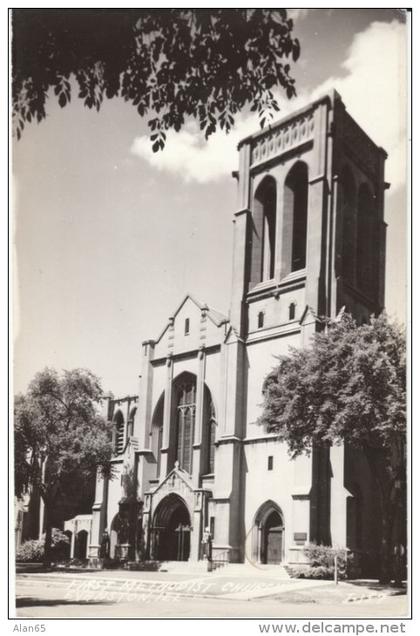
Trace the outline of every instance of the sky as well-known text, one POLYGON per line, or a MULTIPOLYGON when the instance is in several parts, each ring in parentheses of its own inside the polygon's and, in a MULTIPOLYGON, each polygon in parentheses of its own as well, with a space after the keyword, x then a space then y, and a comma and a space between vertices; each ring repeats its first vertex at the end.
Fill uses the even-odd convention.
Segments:
MULTIPOLYGON (((251 114, 242 114, 232 134, 216 133, 206 144, 191 123, 181 133, 169 133, 164 153, 152 154, 145 124, 134 108, 117 99, 106 101, 99 114, 86 109, 80 100, 75 99, 63 110, 52 99, 47 107, 47 119, 39 124, 28 124, 20 141, 14 143, 12 160, 13 206, 12 230, 14 293, 13 318, 14 342, 14 392, 24 391, 36 372, 47 366, 63 369, 86 367, 101 377, 104 389, 120 396, 137 393, 142 340, 156 338, 187 292, 226 314, 229 308, 233 238, 232 220, 236 207, 236 183, 231 174, 237 167, 237 142, 259 126, 251 114)), ((408 35, 403 12, 397 9, 294 9, 295 33, 301 43, 302 55, 291 71, 297 82, 298 98, 282 104, 281 117, 334 87, 340 93, 349 112, 374 140, 387 151, 386 178, 392 185, 386 193, 385 219, 388 224, 386 279, 386 310, 400 321, 406 320, 406 229, 407 81, 406 40, 408 35)))

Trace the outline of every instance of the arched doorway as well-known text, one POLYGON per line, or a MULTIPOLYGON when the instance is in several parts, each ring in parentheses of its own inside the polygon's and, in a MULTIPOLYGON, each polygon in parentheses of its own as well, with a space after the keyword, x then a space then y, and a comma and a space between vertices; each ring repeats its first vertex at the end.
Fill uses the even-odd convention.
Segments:
POLYGON ((280 564, 284 558, 284 520, 283 515, 279 507, 272 501, 266 501, 259 509, 256 515, 254 524, 253 553, 253 558, 263 564, 280 564))
POLYGON ((283 541, 283 523, 280 514, 275 510, 273 510, 265 521, 262 534, 261 559, 261 563, 272 564, 277 564, 282 561, 283 541))
POLYGON ((86 559, 87 555, 88 532, 85 530, 80 530, 76 535, 75 558, 81 560, 86 559))
POLYGON ((191 522, 190 515, 184 501, 178 496, 174 494, 168 496, 160 502, 157 508, 153 519, 151 552, 153 557, 160 561, 187 561, 190 554, 190 544, 191 522))
POLYGON ((67 536, 68 540, 68 543, 66 543, 63 552, 64 550, 64 558, 66 558, 67 559, 71 557, 71 547, 72 537, 72 533, 69 529, 63 532, 67 536))

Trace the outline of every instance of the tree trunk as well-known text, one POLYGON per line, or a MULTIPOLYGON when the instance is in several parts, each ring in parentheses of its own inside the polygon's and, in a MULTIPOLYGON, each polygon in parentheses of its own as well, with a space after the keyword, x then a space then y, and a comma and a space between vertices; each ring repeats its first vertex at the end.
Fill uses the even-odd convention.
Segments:
POLYGON ((50 505, 48 501, 44 499, 44 503, 45 527, 45 533, 44 556, 44 565, 48 567, 51 565, 52 557, 52 524, 50 518, 50 505))

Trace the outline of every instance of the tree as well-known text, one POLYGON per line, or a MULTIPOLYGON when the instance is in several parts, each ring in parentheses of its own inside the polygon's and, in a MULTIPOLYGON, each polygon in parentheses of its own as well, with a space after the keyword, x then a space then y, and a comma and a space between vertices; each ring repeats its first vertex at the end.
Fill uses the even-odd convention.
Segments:
POLYGON ((294 457, 311 450, 313 445, 323 447, 343 443, 363 450, 376 483, 381 517, 381 581, 390 581, 393 541, 397 520, 403 518, 405 510, 406 458, 406 384, 405 339, 403 330, 395 324, 390 323, 384 314, 370 320, 369 324, 358 325, 350 315, 344 313, 340 321, 327 321, 325 330, 314 335, 311 346, 303 349, 292 349, 290 355, 279 358, 279 365, 266 378, 264 389, 264 408, 260 423, 279 435, 279 439, 287 443, 290 455, 294 457))
POLYGON ((26 122, 40 121, 46 117, 45 105, 51 88, 61 107, 68 104, 75 89, 88 108, 99 110, 104 98, 121 97, 136 107, 139 114, 148 118, 151 134, 152 147, 155 152, 164 147, 167 129, 179 131, 187 118, 196 119, 207 138, 219 127, 227 132, 233 126, 237 112, 247 105, 259 114, 261 127, 280 109, 273 93, 274 87, 282 87, 289 99, 296 93, 288 59, 297 60, 300 52, 299 40, 292 37, 293 24, 284 9, 169 9, 161 10, 117 9, 12 9, 12 113, 14 129, 19 139, 26 122))
POLYGON ((77 513, 82 499, 99 470, 105 475, 111 475, 111 463, 112 447, 110 426, 101 416, 98 409, 102 395, 99 380, 89 371, 81 369, 65 371, 60 375, 54 370, 47 368, 35 376, 24 395, 20 394, 15 399, 15 494, 19 497, 30 488, 39 492, 44 504, 45 538, 45 561, 50 561, 52 528, 77 513))

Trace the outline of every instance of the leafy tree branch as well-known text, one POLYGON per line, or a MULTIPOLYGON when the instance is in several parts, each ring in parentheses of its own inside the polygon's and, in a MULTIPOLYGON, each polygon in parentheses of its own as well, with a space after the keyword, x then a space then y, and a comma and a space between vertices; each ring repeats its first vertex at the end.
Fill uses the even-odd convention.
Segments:
POLYGON ((179 131, 189 117, 197 121, 206 139, 218 129, 229 132, 239 111, 246 106, 258 113, 261 126, 269 122, 279 107, 273 91, 280 87, 290 99, 296 94, 290 63, 299 59, 300 43, 292 36, 293 24, 285 9, 173 9, 157 10, 121 9, 13 9, 12 16, 12 110, 14 131, 19 139, 26 124, 45 119, 47 98, 54 96, 61 107, 66 107, 75 91, 86 107, 99 111, 104 99, 120 97, 135 107, 140 116, 147 118, 151 133, 152 149, 156 152, 164 147, 168 129, 179 131))

